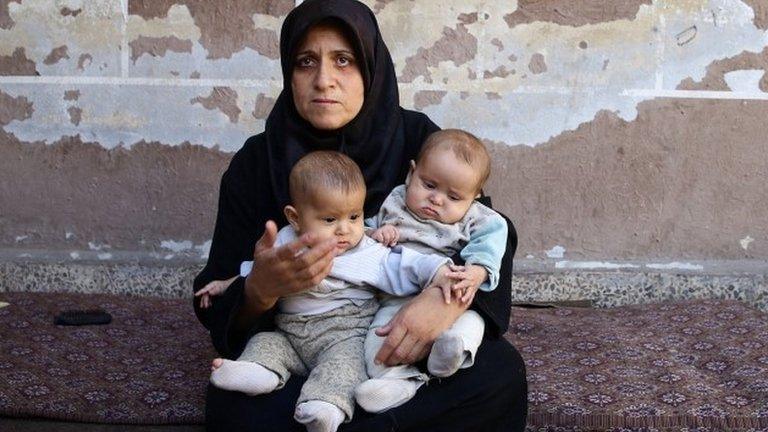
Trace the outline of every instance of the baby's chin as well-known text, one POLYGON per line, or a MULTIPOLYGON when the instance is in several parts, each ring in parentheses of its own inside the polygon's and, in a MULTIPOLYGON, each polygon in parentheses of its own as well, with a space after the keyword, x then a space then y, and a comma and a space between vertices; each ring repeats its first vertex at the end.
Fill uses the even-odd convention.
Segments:
POLYGON ((361 239, 357 239, 356 241, 338 242, 335 249, 337 254, 340 254, 345 252, 357 246, 359 243, 361 239))

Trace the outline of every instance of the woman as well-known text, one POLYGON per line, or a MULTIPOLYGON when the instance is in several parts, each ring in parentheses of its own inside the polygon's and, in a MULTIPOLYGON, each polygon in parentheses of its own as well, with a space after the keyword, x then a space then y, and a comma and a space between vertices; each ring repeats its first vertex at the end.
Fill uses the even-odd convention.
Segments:
MULTIPOLYGON (((208 263, 194 281, 195 291, 214 279, 226 279, 237 273, 241 261, 254 259, 253 269, 247 278, 237 278, 223 296, 216 298, 211 308, 201 309, 195 301, 196 315, 209 330, 216 349, 226 358, 238 357, 250 335, 271 327, 273 307, 279 297, 304 290, 324 279, 333 263, 333 243, 320 243, 309 234, 282 248, 273 248, 277 227, 286 223, 281 210, 288 202, 287 178, 290 168, 301 156, 313 150, 332 149, 346 153, 360 165, 368 187, 365 209, 366 217, 375 213, 391 189, 404 181, 409 160, 414 159, 425 137, 439 128, 424 115, 400 108, 394 67, 371 10, 354 0, 308 0, 291 12, 282 26, 280 49, 284 87, 267 120, 265 132, 248 139, 233 158, 221 181, 218 214, 208 263), (306 247, 311 248, 296 258, 296 252, 306 247)), ((527 411, 525 369, 518 352, 499 336, 506 330, 509 317, 511 265, 517 241, 512 225, 501 274, 502 282, 494 292, 479 294, 472 305, 485 318, 488 337, 479 350, 477 364, 446 379, 433 382, 419 390, 414 400, 377 416, 357 408, 353 420, 339 429, 347 431, 402 430, 523 430, 527 411)), ((209 386, 207 393, 206 422, 209 430, 245 430, 304 431, 303 426, 292 419, 293 409, 304 378, 293 376, 281 390, 254 398, 209 386)), ((444 305, 438 290, 426 290, 411 302, 384 329, 388 337, 377 358, 390 365, 415 362, 425 357, 433 340, 464 311, 458 304, 444 305)))

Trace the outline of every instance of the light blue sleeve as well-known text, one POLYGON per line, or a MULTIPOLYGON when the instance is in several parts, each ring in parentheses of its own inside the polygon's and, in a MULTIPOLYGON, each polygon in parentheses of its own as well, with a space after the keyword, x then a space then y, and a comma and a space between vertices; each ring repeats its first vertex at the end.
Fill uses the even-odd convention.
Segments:
POLYGON ((375 229, 379 228, 379 220, 378 215, 376 215, 371 217, 364 220, 364 224, 365 228, 375 229))
POLYGON ((499 281, 499 275, 502 259, 506 249, 508 230, 507 224, 503 217, 494 212, 492 216, 483 219, 475 225, 470 233, 470 239, 468 243, 460 253, 466 264, 472 264, 484 266, 488 272, 488 280, 480 285, 479 289, 483 291, 491 291, 495 289, 499 281))
POLYGON ((243 261, 240 266, 240 274, 238 274, 242 277, 247 277, 251 271, 253 265, 253 261, 243 261))
POLYGON ((427 286, 441 266, 452 262, 449 258, 434 254, 425 254, 400 246, 394 246, 386 256, 383 262, 383 277, 377 287, 390 294, 397 296, 408 296, 420 292, 423 287, 427 286))

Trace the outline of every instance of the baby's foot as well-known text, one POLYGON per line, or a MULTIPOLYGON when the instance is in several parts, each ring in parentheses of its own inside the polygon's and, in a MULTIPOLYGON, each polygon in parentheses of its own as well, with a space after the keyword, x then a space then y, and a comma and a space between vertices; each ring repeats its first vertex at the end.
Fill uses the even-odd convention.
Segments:
POLYGON ((335 432, 346 417, 344 413, 339 407, 327 402, 318 400, 311 400, 300 404, 296 407, 294 417, 296 421, 305 425, 308 432, 335 432))
POLYGON ((355 388, 355 397, 358 404, 368 412, 375 413, 379 413, 401 405, 413 398, 417 390, 423 382, 419 381, 406 379, 393 379, 380 378, 366 380, 355 388))
POLYGON ((210 381, 217 387, 225 390, 238 391, 250 395, 257 395, 271 392, 276 389, 279 384, 279 379, 278 375, 271 371, 256 363, 241 361, 235 361, 217 358, 212 361, 212 370, 210 381))
POLYGON ((453 335, 447 335, 443 334, 434 343, 428 358, 427 366, 430 373, 435 376, 440 377, 447 377, 452 375, 459 369, 466 359, 467 353, 464 349, 463 341, 459 336, 453 335))

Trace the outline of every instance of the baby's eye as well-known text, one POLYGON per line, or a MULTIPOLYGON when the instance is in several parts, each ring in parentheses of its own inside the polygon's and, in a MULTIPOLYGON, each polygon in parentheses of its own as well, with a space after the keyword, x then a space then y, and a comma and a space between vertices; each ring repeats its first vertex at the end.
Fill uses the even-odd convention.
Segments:
POLYGON ((323 221, 327 223, 332 223, 336 221, 336 218, 332 217, 325 217, 327 218, 323 218, 323 221))
POLYGON ((360 215, 354 214, 350 216, 350 219, 353 220, 353 221, 358 219, 360 215))
POLYGON ((423 180, 423 184, 425 188, 430 189, 434 189, 435 187, 435 186, 432 182, 424 181, 423 180))
POLYGON ((449 200, 454 201, 460 201, 461 199, 460 197, 453 195, 448 195, 449 200))

